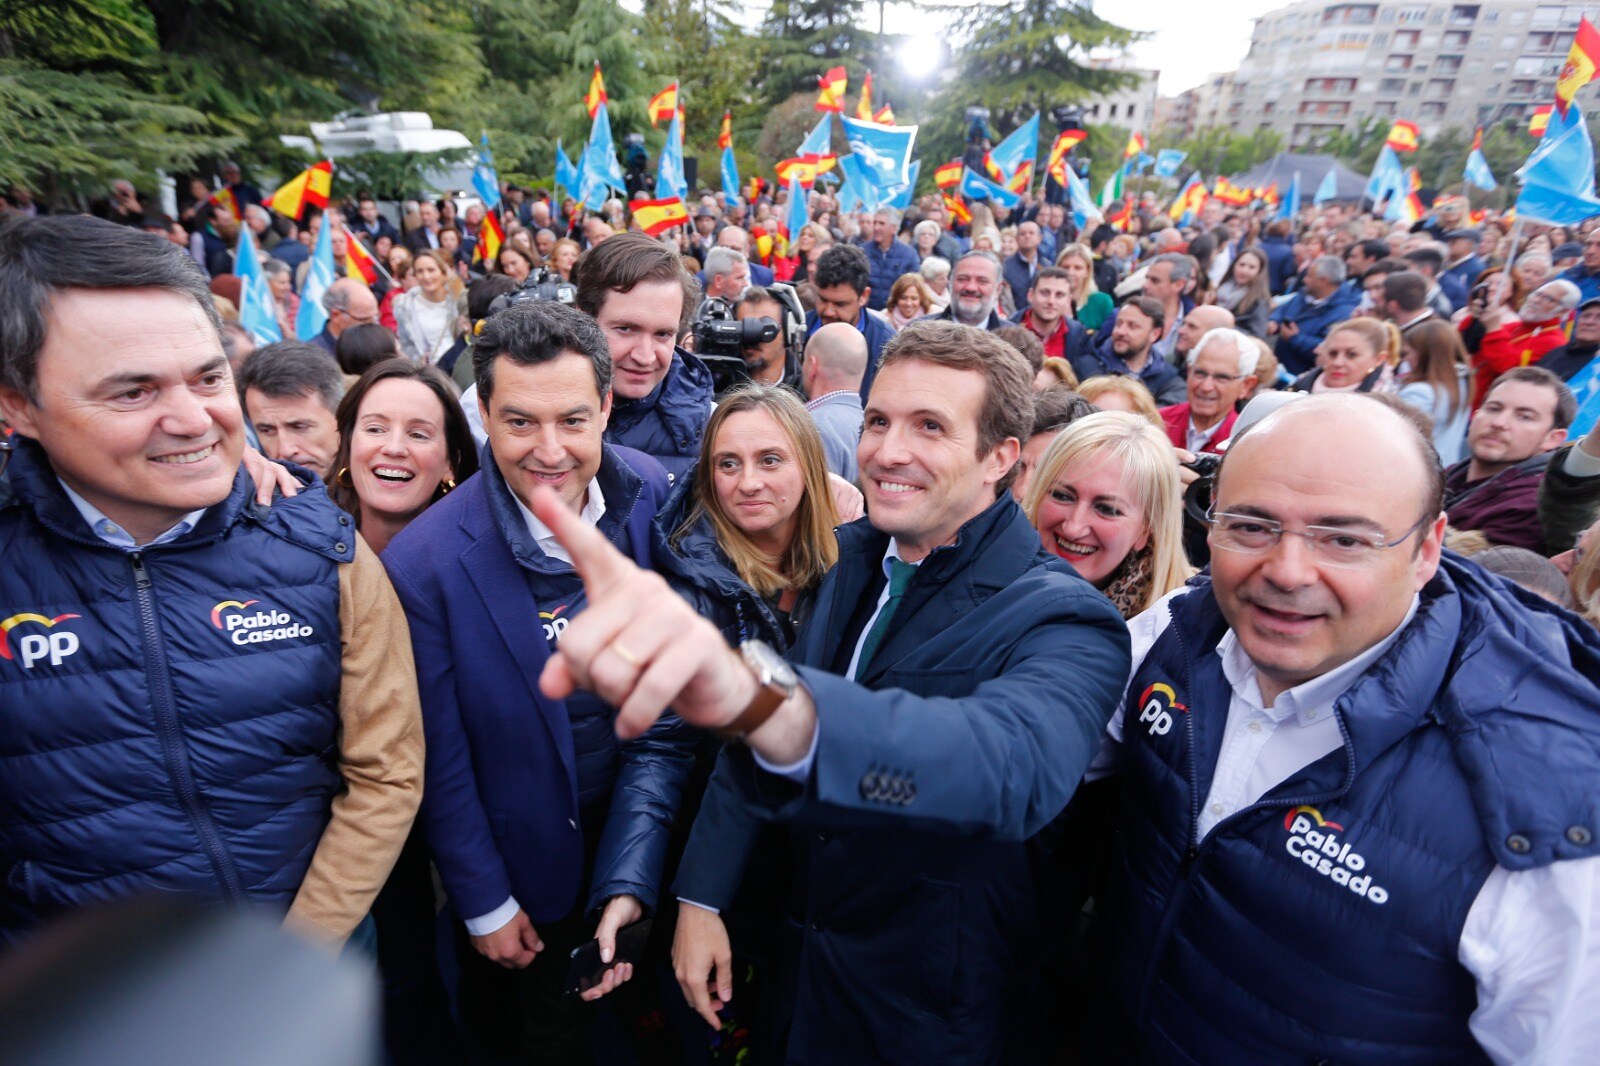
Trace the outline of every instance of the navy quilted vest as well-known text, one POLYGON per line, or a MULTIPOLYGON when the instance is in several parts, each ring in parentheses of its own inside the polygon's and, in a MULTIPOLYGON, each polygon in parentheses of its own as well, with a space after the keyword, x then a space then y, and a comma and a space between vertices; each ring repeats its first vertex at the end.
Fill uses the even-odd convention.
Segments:
POLYGON ((646 397, 636 400, 615 396, 605 439, 610 443, 643 452, 660 462, 674 482, 685 474, 697 461, 703 431, 709 418, 714 397, 711 372, 699 358, 679 348, 675 349, 672 365, 660 384, 646 397))
POLYGON ((210 509, 194 530, 172 542, 129 553, 104 544, 87 529, 35 445, 23 442, 10 473, 14 497, 0 510, 0 798, 0 942, 62 910, 152 891, 287 908, 304 877, 342 781, 336 768, 340 669, 339 564, 354 556, 356 530, 319 485, 263 510, 248 502, 254 486, 241 471, 228 500, 210 509))

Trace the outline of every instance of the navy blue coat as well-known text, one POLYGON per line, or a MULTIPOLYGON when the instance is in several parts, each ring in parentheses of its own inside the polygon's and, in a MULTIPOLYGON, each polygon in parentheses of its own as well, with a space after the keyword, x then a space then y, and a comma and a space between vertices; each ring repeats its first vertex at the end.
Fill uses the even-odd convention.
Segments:
POLYGON ((684 474, 697 461, 702 434, 710 415, 714 396, 714 385, 710 369, 696 356, 678 347, 666 375, 651 393, 636 401, 613 394, 613 405, 605 437, 607 442, 643 453, 655 460, 666 470, 669 482, 684 474))
POLYGON ((1018 315, 1029 306, 1029 291, 1034 274, 1051 264, 1040 248, 1031 274, 1027 263, 1021 259, 1020 254, 1007 257, 1002 264, 1002 274, 1004 283, 1008 285, 1013 296, 1014 306, 1018 315))
POLYGON ((887 251, 880 249, 874 240, 862 240, 860 246, 867 256, 870 267, 870 292, 868 298, 868 309, 884 312, 894 282, 902 275, 917 272, 920 268, 921 259, 916 250, 909 245, 897 240, 892 241, 887 251))
POLYGON ((1442 270, 1438 277, 1438 282, 1442 290, 1451 301, 1454 310, 1458 310, 1468 302, 1471 288, 1487 265, 1480 257, 1474 254, 1460 263, 1442 270))
POLYGON ((1485 1061, 1467 1026, 1478 990, 1459 958, 1459 939, 1471 906, 1494 866, 1516 871, 1596 855, 1596 782, 1600 777, 1600 636, 1577 618, 1447 553, 1409 625, 1333 706, 1345 743, 1224 819, 1198 844, 1197 811, 1212 785, 1232 693, 1215 648, 1227 628, 1208 583, 1172 602, 1172 622, 1138 668, 1125 702, 1123 799, 1117 855, 1100 913, 1109 930, 1104 948, 1124 1032, 1139 1041, 1139 1061, 1257 1063, 1313 1062, 1454 1063, 1485 1061))
MULTIPOLYGON (((409 621, 416 659, 427 752, 422 824, 448 896, 463 919, 487 914, 513 896, 535 925, 568 916, 585 887, 572 724, 564 701, 543 696, 537 680, 551 652, 523 568, 547 566, 486 446, 481 471, 406 527, 382 556, 409 621)), ((673 818, 698 734, 669 714, 643 736, 620 746, 621 763, 589 890, 590 909, 619 893, 632 894, 653 909, 673 818)), ((665 492, 665 473, 647 456, 607 445, 599 475, 607 507, 598 529, 642 566, 649 567, 650 523, 665 492)))
POLYGON ((1158 406, 1168 406, 1185 401, 1187 395, 1185 381, 1176 367, 1152 352, 1145 365, 1138 374, 1133 374, 1123 360, 1112 351, 1109 346, 1097 347, 1091 344, 1083 344, 1068 361, 1081 381, 1094 376, 1113 375, 1125 375, 1137 377, 1150 391, 1158 406))
POLYGON ((841 677, 884 583, 882 562, 889 538, 863 520, 839 529, 841 560, 825 579, 791 656, 817 705, 818 741, 812 773, 804 788, 756 770, 746 748, 729 748, 713 779, 673 890, 683 898, 721 907, 731 900, 743 862, 729 809, 789 823, 797 865, 786 928, 797 955, 788 961, 794 1013, 785 1060, 790 1063, 989 1063, 1011 1053, 1036 964, 1042 903, 1035 888, 1035 853, 1026 842, 1063 809, 1099 744, 1100 733, 1125 684, 1129 660, 1128 633, 1110 603, 1060 561, 1041 552, 1038 535, 1008 495, 965 526, 954 545, 935 550, 921 565, 880 648, 857 683, 841 677))
POLYGON ((1289 281, 1297 271, 1291 240, 1283 238, 1267 235, 1261 238, 1257 248, 1267 257, 1270 291, 1275 295, 1285 292, 1289 281))
POLYGON ((1271 321, 1295 323, 1299 332, 1291 338, 1279 332, 1274 351, 1281 365, 1292 374, 1301 374, 1315 365, 1317 348, 1322 343, 1331 327, 1350 317, 1361 300, 1361 290, 1351 285, 1342 285, 1321 304, 1312 305, 1305 291, 1298 292, 1272 312, 1271 321))
POLYGON ((355 558, 355 527, 317 485, 265 509, 253 504, 254 483, 240 470, 227 499, 208 509, 194 529, 168 542, 126 552, 95 537, 63 490, 38 445, 21 439, 7 477, 11 497, 0 509, 0 613, 7 620, 0 641, 0 943, 62 911, 153 893, 287 910, 302 882, 343 782, 337 768, 341 663, 339 565, 355 558))

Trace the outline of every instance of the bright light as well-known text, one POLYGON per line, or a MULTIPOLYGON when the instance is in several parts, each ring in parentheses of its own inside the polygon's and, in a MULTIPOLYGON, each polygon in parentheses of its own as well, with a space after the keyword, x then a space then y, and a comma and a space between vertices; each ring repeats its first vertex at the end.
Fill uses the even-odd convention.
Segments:
POLYGON ((937 37, 930 34, 914 36, 907 40, 899 49, 898 60, 905 73, 914 80, 925 79, 939 69, 945 58, 943 42, 937 37))

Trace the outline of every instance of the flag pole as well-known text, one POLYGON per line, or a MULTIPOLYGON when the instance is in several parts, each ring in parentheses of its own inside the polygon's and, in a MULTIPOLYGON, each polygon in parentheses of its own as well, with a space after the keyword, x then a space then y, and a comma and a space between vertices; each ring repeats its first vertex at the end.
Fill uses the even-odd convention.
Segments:
MULTIPOLYGON (((369 253, 370 258, 380 273, 391 286, 395 286, 397 284, 392 276, 386 269, 378 257, 374 254, 369 253)), ((347 241, 360 239, 345 223, 342 227, 347 238, 347 241)))

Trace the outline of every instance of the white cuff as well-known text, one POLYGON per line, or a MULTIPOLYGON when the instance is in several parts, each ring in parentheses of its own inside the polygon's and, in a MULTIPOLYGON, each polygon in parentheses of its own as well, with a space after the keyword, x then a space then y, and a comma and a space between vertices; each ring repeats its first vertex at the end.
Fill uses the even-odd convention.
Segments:
POLYGON ((1600 457, 1593 456, 1584 450, 1580 439, 1568 450, 1562 465, 1563 471, 1570 476, 1587 478, 1600 475, 1600 457))
POLYGON ((758 766, 765 771, 788 779, 797 783, 804 784, 809 777, 816 754, 820 729, 820 719, 814 728, 812 741, 806 754, 797 762, 783 766, 775 765, 768 762, 757 752, 752 749, 751 753, 758 766))
POLYGON ((719 909, 682 897, 677 897, 679 902, 683 904, 705 910, 713 914, 721 915, 719 909))
POLYGON ((484 936, 496 932, 514 919, 520 908, 514 897, 508 897, 504 903, 489 913, 478 917, 465 919, 464 924, 469 934, 473 936, 484 936))

